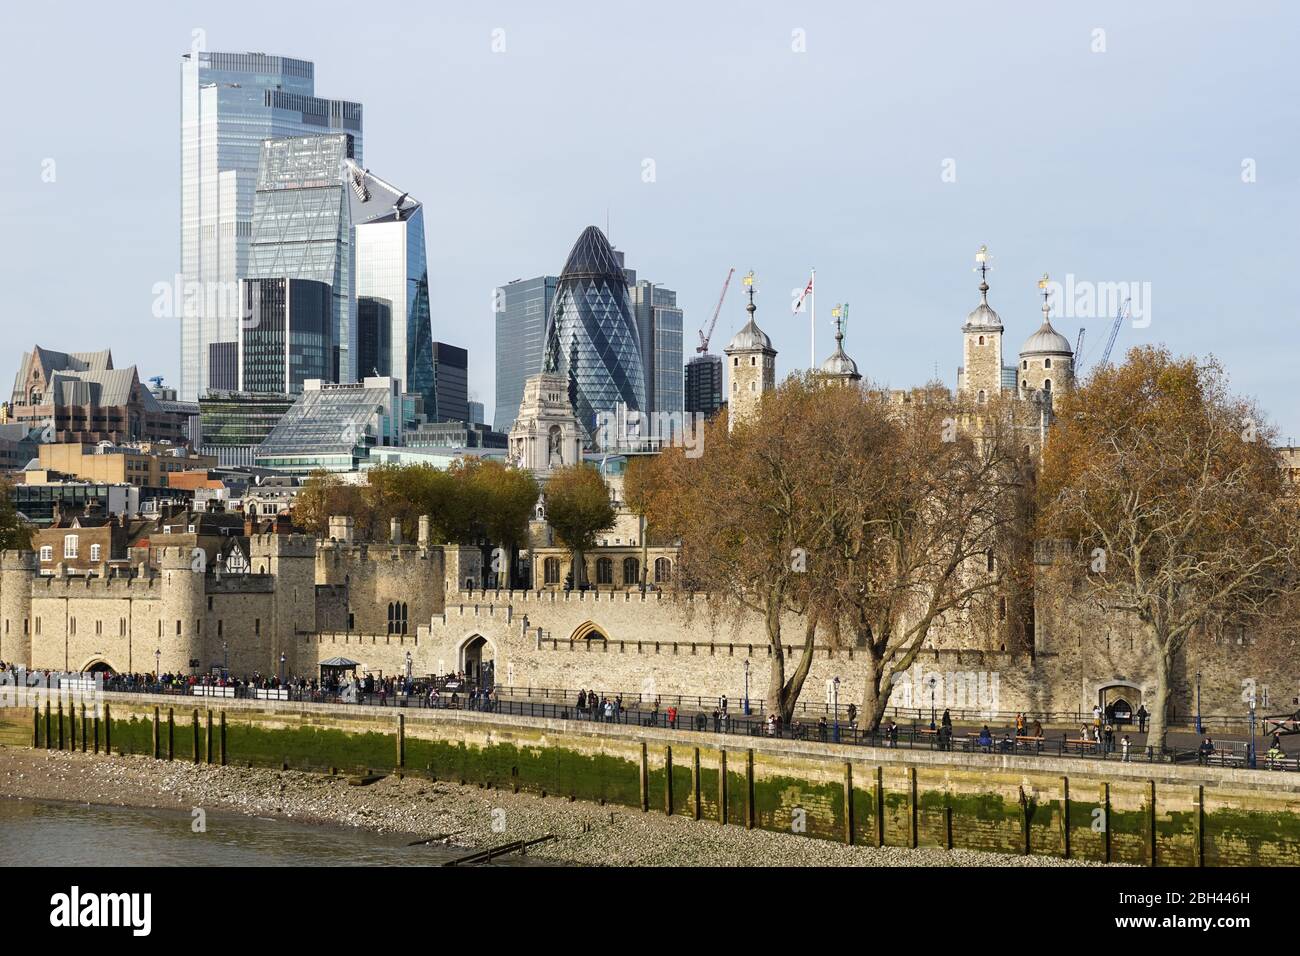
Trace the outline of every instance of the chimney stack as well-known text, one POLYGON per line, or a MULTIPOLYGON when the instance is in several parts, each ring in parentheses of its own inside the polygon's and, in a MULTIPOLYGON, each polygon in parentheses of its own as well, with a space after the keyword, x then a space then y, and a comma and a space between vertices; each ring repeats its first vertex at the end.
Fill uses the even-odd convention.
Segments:
POLYGON ((401 520, 393 517, 390 521, 390 543, 395 546, 401 545, 402 539, 401 520))

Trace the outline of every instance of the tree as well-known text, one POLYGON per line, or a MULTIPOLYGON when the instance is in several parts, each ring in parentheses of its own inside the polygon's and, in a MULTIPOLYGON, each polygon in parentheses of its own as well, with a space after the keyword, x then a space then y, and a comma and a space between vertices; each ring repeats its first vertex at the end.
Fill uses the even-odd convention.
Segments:
POLYGON ((345 484, 338 475, 317 469, 308 477, 293 501, 293 518, 295 525, 306 532, 321 538, 328 536, 330 516, 345 515, 353 517, 356 524, 360 526, 364 517, 361 513, 363 504, 358 486, 345 484))
POLYGON ((623 480, 623 494, 626 505, 639 518, 639 538, 641 546, 640 573, 640 588, 644 593, 648 571, 648 513, 653 497, 652 483, 655 479, 653 460, 637 456, 629 458, 623 480))
MULTIPOLYGON (((827 446, 835 449, 815 471, 812 493, 817 529, 809 562, 819 575, 809 605, 836 634, 848 634, 866 652, 862 712, 864 730, 878 728, 899 675, 905 674, 941 625, 969 630, 981 623, 981 613, 996 605, 999 590, 1023 564, 1025 550, 1022 489, 1026 468, 1023 456, 1017 453, 1010 407, 996 401, 973 407, 935 383, 911 394, 907 403, 891 404, 883 390, 852 391, 851 400, 840 399, 823 431, 827 446)), ((985 614, 991 626, 998 615, 985 614)))
POLYGON ((0 551, 9 550, 28 550, 31 546, 31 528, 22 518, 13 502, 12 495, 12 483, 6 479, 0 478, 0 551))
POLYGON ((1218 620, 1242 620, 1259 614, 1294 589, 1298 525, 1271 430, 1253 403, 1229 394, 1220 364, 1173 357, 1166 349, 1146 347, 1132 349, 1123 365, 1098 367, 1087 382, 1059 400, 1058 419, 1046 448, 1039 489, 1041 535, 1071 542, 1077 557, 1066 569, 1069 586, 1109 611, 1130 614, 1145 638, 1155 676, 1148 745, 1164 749, 1172 672, 1177 655, 1193 632, 1218 620))
POLYGON ((547 519, 561 543, 571 551, 572 587, 579 588, 585 585, 582 556, 594 546, 596 535, 612 527, 616 516, 604 479, 595 467, 583 462, 555 470, 546 482, 546 497, 547 519))
POLYGON ((500 548, 503 561, 494 564, 499 588, 503 578, 508 588, 513 583, 514 552, 526 543, 529 523, 540 494, 540 485, 529 471, 507 465, 495 460, 477 460, 469 472, 469 479, 479 491, 482 504, 481 521, 486 537, 500 548))

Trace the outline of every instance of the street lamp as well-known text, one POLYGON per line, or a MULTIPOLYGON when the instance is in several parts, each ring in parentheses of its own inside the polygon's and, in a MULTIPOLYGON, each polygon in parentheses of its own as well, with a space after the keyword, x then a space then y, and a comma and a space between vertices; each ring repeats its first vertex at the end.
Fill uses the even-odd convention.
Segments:
POLYGON ((155 653, 156 666, 155 669, 155 678, 157 682, 161 683, 161 672, 160 665, 161 651, 159 647, 155 653))
POLYGON ((833 741, 839 743, 838 705, 838 694, 840 683, 840 678, 838 675, 833 678, 833 703, 834 713, 833 736, 833 741))
POLYGON ((749 682, 750 662, 747 657, 744 661, 744 685, 743 712, 745 716, 749 716, 751 712, 749 700, 749 682))
POLYGON ((282 653, 279 658, 279 682, 282 687, 284 683, 284 666, 286 661, 286 657, 284 653, 282 653))
POLYGON ((228 655, 228 642, 223 641, 223 678, 229 680, 228 655))
POLYGON ((1196 682, 1196 731, 1198 735, 1202 735, 1204 731, 1201 715, 1201 674, 1198 670, 1195 676, 1196 682))
POLYGON ((937 676, 932 674, 928 681, 931 692, 932 713, 929 728, 932 731, 936 730, 936 698, 937 676))
POLYGON ((1255 768, 1257 764, 1256 757, 1255 728, 1256 730, 1256 699, 1253 692, 1248 701, 1249 711, 1250 742, 1248 747, 1247 758, 1248 767, 1255 768))

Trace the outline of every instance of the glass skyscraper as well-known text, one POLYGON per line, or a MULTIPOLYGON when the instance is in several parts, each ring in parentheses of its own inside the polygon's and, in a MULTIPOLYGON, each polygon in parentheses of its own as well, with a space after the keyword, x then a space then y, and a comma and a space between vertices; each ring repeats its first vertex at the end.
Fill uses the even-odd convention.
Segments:
POLYGON ((647 387, 646 410, 658 412, 681 412, 684 408, 683 375, 683 312, 677 305, 676 292, 645 280, 637 280, 634 272, 625 269, 629 280, 629 295, 636 318, 641 344, 642 363, 647 387))
POLYGON ((546 331, 559 277, 540 276, 530 279, 513 281, 497 289, 495 297, 495 402, 493 431, 508 433, 517 415, 523 396, 526 378, 541 372, 545 349, 546 331))
POLYGON ((255 278, 242 281, 245 297, 245 319, 242 324, 239 362, 242 391, 253 393, 296 394, 302 392, 304 382, 310 379, 329 379, 333 363, 333 320, 331 287, 326 283, 303 279, 255 278))
POLYGON ((435 375, 434 402, 432 406, 426 406, 425 412, 431 422, 469 422, 468 393, 468 350, 436 341, 433 345, 435 375))
POLYGON ((331 292, 331 354, 323 378, 337 382, 355 381, 356 332, 355 295, 353 291, 354 253, 352 238, 351 167, 352 142, 348 133, 269 140, 263 143, 252 226, 247 278, 303 279, 326 284, 331 292))
MULTIPOLYGON (((258 53, 239 54, 199 51, 181 57, 181 259, 179 279, 184 302, 181 329, 179 398, 195 402, 210 386, 209 360, 228 361, 232 345, 238 341, 240 298, 238 280, 246 276, 261 145, 265 139, 337 131, 352 135, 354 158, 362 161, 362 107, 358 103, 317 98, 314 94, 314 67, 312 62, 258 53), (225 343, 225 348, 212 349, 214 343, 225 343)), ((228 385, 229 366, 223 366, 222 377, 228 385)))
POLYGON ((634 410, 647 410, 640 332, 629 299, 628 284, 621 260, 599 228, 589 225, 574 244, 558 281, 547 333, 543 370, 565 376, 569 383, 570 399, 581 424, 594 434, 597 413, 614 411, 620 403, 634 410))
POLYGON ((435 377, 422 203, 352 162, 347 164, 351 190, 352 216, 355 232, 356 294, 358 298, 358 351, 367 360, 356 362, 356 378, 388 374, 401 381, 403 392, 422 396, 425 413, 433 418, 435 377), (387 328, 379 327, 385 320, 379 313, 386 313, 387 328))
POLYGON ((685 379, 684 412, 701 415, 709 419, 713 418, 723 405, 723 365, 720 357, 712 354, 704 354, 692 357, 685 367, 685 379))

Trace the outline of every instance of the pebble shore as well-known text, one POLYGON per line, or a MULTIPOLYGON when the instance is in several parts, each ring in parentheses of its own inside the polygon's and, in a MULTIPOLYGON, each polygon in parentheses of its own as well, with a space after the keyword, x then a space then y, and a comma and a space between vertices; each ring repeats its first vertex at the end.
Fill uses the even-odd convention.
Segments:
POLYGON ((776 866, 1085 866, 1094 864, 1043 856, 1020 856, 961 850, 852 847, 827 841, 633 810, 416 778, 389 776, 367 786, 351 786, 345 777, 298 772, 161 762, 145 757, 111 757, 0 747, 0 796, 150 808, 203 809, 304 822, 366 828, 375 832, 413 834, 468 851, 551 834, 557 838, 528 850, 531 855, 554 862, 591 866, 703 866, 707 867, 776 866))

